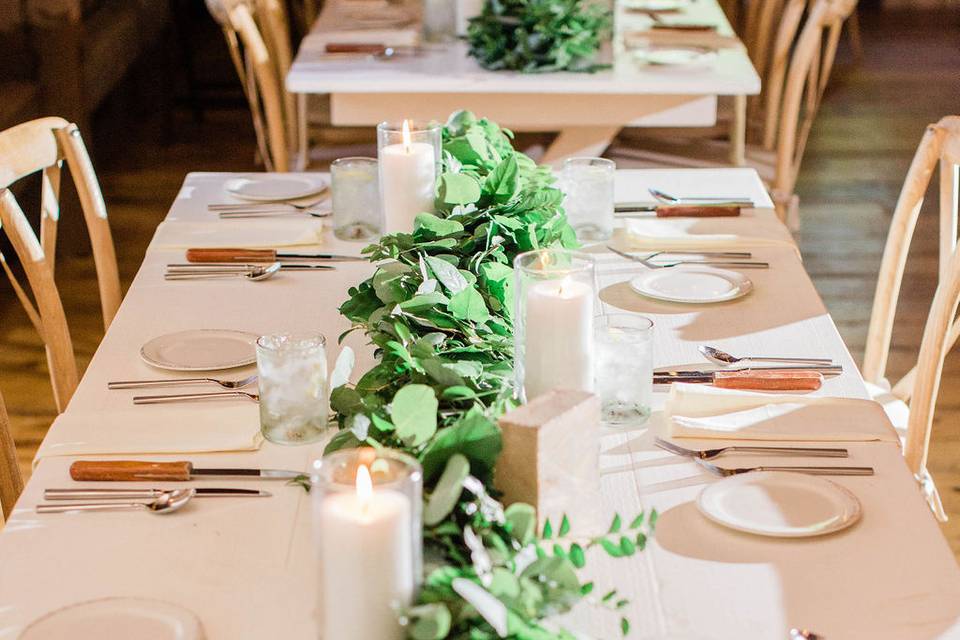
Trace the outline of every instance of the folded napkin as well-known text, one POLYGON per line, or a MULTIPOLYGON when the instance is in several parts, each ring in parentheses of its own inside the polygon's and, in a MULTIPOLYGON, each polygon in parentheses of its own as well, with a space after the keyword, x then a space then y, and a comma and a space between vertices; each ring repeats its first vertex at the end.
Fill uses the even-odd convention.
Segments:
POLYGON ((306 220, 259 220, 245 219, 207 222, 166 221, 159 225, 151 245, 155 249, 183 249, 195 247, 224 248, 230 247, 245 248, 278 248, 320 244, 322 240, 323 221, 314 219, 306 220))
POLYGON ((861 399, 761 393, 717 388, 706 385, 673 383, 665 409, 671 437, 761 440, 822 441, 898 441, 897 435, 881 406, 876 402, 861 399))
POLYGON ((259 410, 255 403, 237 400, 220 403, 211 400, 201 407, 199 402, 191 405, 150 405, 115 411, 69 411, 58 416, 36 454, 34 465, 42 458, 73 455, 193 453, 258 450, 262 441, 259 425, 259 410))
POLYGON ((625 32, 623 36, 624 44, 629 48, 634 48, 655 46, 660 47, 703 47, 713 49, 736 48, 742 48, 744 44, 735 36, 723 35, 713 31, 694 31, 678 29, 661 28, 661 29, 625 32))
POLYGON ((623 220, 622 240, 628 249, 645 250, 687 250, 729 248, 741 248, 775 246, 785 246, 796 249, 794 241, 782 237, 785 232, 780 224, 775 222, 782 229, 770 228, 770 235, 764 234, 764 222, 755 218, 746 219, 741 218, 736 221, 730 218, 701 218, 683 219, 629 218, 623 220), (714 229, 728 229, 734 225, 739 226, 748 225, 754 235, 746 235, 734 233, 710 233, 714 229), (744 224, 739 221, 747 220, 744 224))

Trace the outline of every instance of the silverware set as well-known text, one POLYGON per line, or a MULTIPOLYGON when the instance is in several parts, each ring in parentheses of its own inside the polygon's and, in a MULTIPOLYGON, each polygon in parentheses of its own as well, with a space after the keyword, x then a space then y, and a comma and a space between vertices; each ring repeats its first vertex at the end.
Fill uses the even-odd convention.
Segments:
POLYGON ((155 497, 150 497, 143 501, 131 501, 126 497, 116 500, 103 500, 92 502, 80 502, 62 498, 44 498, 64 500, 60 503, 40 503, 35 507, 37 514, 60 513, 83 511, 143 510, 152 514, 163 515, 172 513, 184 507, 196 494, 196 490, 191 488, 160 491, 155 497))
POLYGON ((769 263, 760 261, 738 260, 733 258, 752 258, 752 254, 748 252, 681 252, 659 251, 642 256, 625 252, 607 244, 607 249, 624 258, 641 264, 648 269, 658 269, 669 268, 684 265, 699 265, 725 268, 752 269, 769 269, 769 263), (677 259, 655 262, 654 257, 681 255, 699 256, 703 259, 692 260, 677 259))
POLYGON ((728 453, 751 453, 769 455, 808 457, 848 457, 848 450, 841 448, 757 446, 749 446, 737 445, 705 450, 688 449, 658 437, 654 440, 656 446, 671 453, 691 459, 711 474, 721 477, 727 477, 755 471, 772 471, 802 473, 810 475, 865 476, 874 475, 873 467, 849 466, 774 466, 767 465, 748 467, 726 468, 714 464, 709 461, 728 453))
POLYGON ((244 399, 259 403, 259 396, 257 393, 235 390, 229 391, 183 394, 153 395, 134 396, 133 401, 134 405, 161 404, 206 400, 229 399, 244 399))
POLYGON ((738 206, 747 208, 751 208, 755 207, 755 203, 751 199, 744 197, 677 197, 655 188, 649 188, 648 191, 655 199, 662 203, 674 205, 701 205, 724 206, 738 206))
POLYGON ((206 377, 195 378, 142 380, 122 381, 114 381, 108 382, 108 389, 115 390, 164 387, 185 386, 208 384, 219 386, 223 391, 177 394, 149 395, 133 396, 133 403, 137 405, 196 401, 200 400, 235 399, 244 399, 259 403, 259 394, 252 392, 243 391, 244 388, 256 384, 258 380, 257 375, 251 375, 245 378, 237 380, 224 380, 206 377))
POLYGON ((167 264, 164 274, 165 280, 198 280, 232 278, 241 278, 256 282, 263 281, 271 278, 281 271, 301 271, 332 270, 336 267, 323 264, 283 263, 278 261, 267 264, 239 263, 197 263, 167 264))
POLYGON ((221 219, 271 217, 289 215, 306 215, 318 218, 323 218, 332 215, 332 210, 319 208, 328 198, 324 197, 311 202, 302 204, 284 201, 260 203, 221 203, 208 205, 208 211, 217 213, 221 219))

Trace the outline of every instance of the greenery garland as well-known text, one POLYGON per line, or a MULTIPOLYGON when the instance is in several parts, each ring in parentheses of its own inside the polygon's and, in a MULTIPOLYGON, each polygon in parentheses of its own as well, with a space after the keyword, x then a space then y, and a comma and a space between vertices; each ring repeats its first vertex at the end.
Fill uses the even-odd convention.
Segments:
POLYGON ((591 72, 610 66, 596 63, 596 57, 603 41, 612 31, 612 12, 601 3, 585 0, 487 0, 480 15, 471 19, 467 33, 470 54, 486 69, 519 71, 528 73, 558 71, 591 72))
MULTIPOLYGON (((570 522, 564 517, 555 530, 549 523, 538 533, 534 508, 518 503, 505 509, 492 495, 493 470, 502 445, 497 419, 513 406, 512 259, 521 252, 548 247, 576 247, 576 240, 562 210, 562 193, 554 186, 551 172, 512 148, 510 132, 464 111, 452 114, 443 131, 443 170, 437 185, 436 214, 418 214, 412 234, 393 233, 363 252, 379 264, 372 277, 349 290, 350 297, 339 310, 374 343, 379 362, 354 384, 334 388, 330 399, 341 429, 326 451, 358 446, 391 447, 415 456, 423 464, 425 493, 424 517, 425 581, 416 606, 406 613, 409 637, 417 640, 510 638, 528 640, 567 640, 572 635, 545 627, 545 618, 565 611, 593 591, 593 583, 581 584, 575 570, 585 565, 585 549, 596 545, 615 557, 629 556, 642 549, 657 517, 639 515, 626 524, 616 515, 607 534, 590 540, 569 541, 570 522)), ((595 601, 602 606, 617 610, 626 604, 613 589, 595 601)), ((630 623, 623 617, 621 627, 626 634, 630 623)))

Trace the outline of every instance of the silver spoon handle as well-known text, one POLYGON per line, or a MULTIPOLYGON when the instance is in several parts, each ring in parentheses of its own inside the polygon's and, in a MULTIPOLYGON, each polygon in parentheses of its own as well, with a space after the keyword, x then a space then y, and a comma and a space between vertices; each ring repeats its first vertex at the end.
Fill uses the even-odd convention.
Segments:
POLYGON ((801 473, 811 475, 857 476, 870 476, 874 475, 874 469, 870 467, 828 467, 806 466, 760 466, 753 469, 755 471, 768 471, 791 472, 801 473))
POLYGON ((844 448, 795 447, 741 446, 732 446, 725 449, 728 451, 733 451, 747 453, 757 453, 779 455, 800 455, 812 457, 848 457, 848 450, 844 448))
POLYGON ((233 391, 224 391, 222 392, 213 392, 189 394, 181 394, 159 395, 135 396, 132 403, 139 405, 144 404, 160 404, 211 399, 238 398, 245 398, 250 400, 259 401, 254 395, 243 392, 233 391))
POLYGON ((159 489, 45 489, 44 494, 44 499, 53 501, 66 500, 99 500, 103 501, 110 500, 154 500, 165 492, 159 489))
POLYGON ((139 503, 95 502, 90 502, 88 503, 50 504, 38 504, 36 507, 36 512, 41 514, 46 513, 59 513, 75 511, 123 510, 129 510, 147 508, 147 504, 139 503))
POLYGON ((108 382, 108 389, 121 389, 144 388, 171 386, 188 385, 210 383, 215 383, 215 380, 208 378, 185 378, 183 379, 166 379, 144 380, 120 381, 114 381, 108 382))
POLYGON ((832 363, 832 359, 826 358, 805 358, 783 357, 752 357, 743 359, 746 360, 758 362, 777 362, 786 363, 809 364, 828 364, 832 363))

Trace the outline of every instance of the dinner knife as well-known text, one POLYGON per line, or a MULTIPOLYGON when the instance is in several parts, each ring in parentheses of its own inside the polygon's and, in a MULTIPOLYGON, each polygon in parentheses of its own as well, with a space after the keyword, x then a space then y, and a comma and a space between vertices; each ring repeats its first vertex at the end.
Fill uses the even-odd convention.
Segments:
POLYGON ((826 375, 834 376, 843 373, 843 366, 834 364, 826 365, 813 365, 806 364, 802 365, 766 366, 753 366, 719 369, 696 369, 692 370, 674 369, 663 367, 654 370, 654 375, 683 376, 705 376, 719 371, 728 373, 735 372, 791 371, 814 371, 826 375))
POLYGON ((734 389, 789 391, 816 390, 821 387, 823 380, 823 375, 816 371, 801 371, 797 370, 781 372, 767 371, 751 371, 719 371, 707 373, 700 375, 671 375, 655 374, 653 380, 654 384, 669 384, 673 382, 677 382, 711 384, 719 388, 734 389))
POLYGON ((279 252, 273 249, 225 248, 191 248, 186 250, 186 258, 189 263, 226 262, 265 262, 313 260, 324 261, 366 261, 366 257, 327 253, 314 253, 310 254, 279 252))
MULTIPOLYGON (((91 489, 87 488, 70 488, 66 489, 45 489, 44 494, 44 499, 53 501, 60 500, 113 499, 151 499, 171 490, 165 489, 130 489, 108 488, 91 489)), ((195 497, 272 497, 271 492, 257 489, 200 487, 195 489, 195 497)))
POLYGON ((168 481, 186 481, 200 477, 231 477, 290 480, 302 475, 301 472, 289 470, 242 468, 194 468, 190 461, 158 462, 123 460, 111 460, 109 461, 76 461, 70 465, 70 475, 73 480, 80 481, 138 481, 145 480, 168 481))
POLYGON ((637 203, 623 203, 615 205, 614 212, 626 218, 623 214, 642 213, 653 213, 657 217, 736 217, 740 215, 741 210, 739 205, 665 205, 661 204, 636 202, 637 203))

